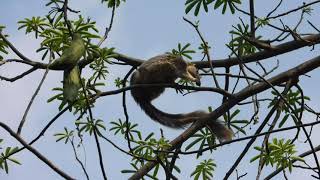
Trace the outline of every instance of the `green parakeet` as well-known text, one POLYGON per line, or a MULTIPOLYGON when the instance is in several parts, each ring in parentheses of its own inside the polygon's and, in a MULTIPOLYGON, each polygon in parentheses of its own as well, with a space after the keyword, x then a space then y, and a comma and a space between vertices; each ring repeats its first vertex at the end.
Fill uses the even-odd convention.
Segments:
POLYGON ((77 33, 73 35, 73 39, 69 47, 65 49, 60 58, 57 59, 51 64, 48 66, 52 69, 69 69, 73 68, 77 64, 80 59, 85 53, 85 45, 79 33, 78 35, 77 33))
POLYGON ((61 57, 55 60, 50 66, 52 68, 57 68, 64 69, 63 86, 63 102, 61 103, 71 103, 75 101, 77 97, 78 93, 79 88, 80 89, 81 85, 80 70, 77 64, 81 57, 84 56, 85 52, 85 46, 84 42, 81 37, 80 34, 74 34, 73 39, 71 42, 70 46, 62 53, 61 57))
POLYGON ((75 67, 69 70, 64 70, 63 87, 63 100, 66 104, 66 102, 71 103, 75 100, 76 100, 78 93, 78 91, 81 87, 80 71, 78 66, 76 65, 75 67))

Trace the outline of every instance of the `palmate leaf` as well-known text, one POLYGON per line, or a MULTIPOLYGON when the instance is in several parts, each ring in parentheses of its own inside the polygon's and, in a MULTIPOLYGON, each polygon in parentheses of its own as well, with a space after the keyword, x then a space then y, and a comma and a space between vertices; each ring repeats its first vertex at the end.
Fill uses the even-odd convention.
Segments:
MULTIPOLYGON (((6 50, 8 47, 8 46, 2 39, 1 37, 0 39, 0 60, 4 59, 3 58, 3 56, 1 56, 2 53, 7 54, 8 54, 8 51, 6 50)), ((0 25, 0 32, 6 27, 1 25, 0 25)), ((4 35, 2 36, 7 37, 9 36, 4 34, 4 35)))
POLYGON ((272 167, 275 163, 277 169, 278 168, 284 168, 288 167, 290 173, 292 170, 292 166, 293 168, 292 162, 296 160, 299 161, 304 162, 303 158, 295 156, 294 154, 298 151, 295 150, 295 146, 296 145, 292 144, 291 140, 286 140, 282 139, 278 140, 279 139, 274 138, 271 143, 268 144, 268 151, 261 147, 255 147, 254 149, 258 150, 259 154, 253 157, 250 161, 251 162, 252 162, 258 159, 262 159, 267 167, 270 164, 272 167))
POLYGON ((227 9, 228 6, 232 14, 236 13, 235 12, 235 8, 236 4, 241 4, 241 0, 217 0, 214 6, 214 9, 217 9, 223 5, 222 12, 222 14, 226 14, 225 13, 227 9))
POLYGON ((101 3, 106 2, 108 6, 108 8, 111 8, 115 6, 118 7, 121 3, 121 1, 124 2, 126 1, 124 0, 101 0, 101 3))
POLYGON ((208 12, 208 5, 214 1, 215 0, 187 0, 185 4, 186 7, 185 12, 187 14, 194 8, 195 8, 194 13, 195 17, 196 16, 200 13, 199 12, 202 4, 205 11, 206 12, 208 12))
MULTIPOLYGON (((198 144, 199 144, 198 150, 201 150, 206 146, 212 147, 215 143, 215 137, 206 127, 202 129, 197 133, 195 134, 189 139, 192 139, 192 142, 186 146, 185 151, 186 151, 198 144)), ((196 157, 199 158, 202 154, 201 152, 198 152, 196 157)), ((212 151, 212 149, 209 150, 212 151)))
POLYGON ((64 139, 66 141, 63 143, 67 144, 69 140, 73 137, 73 132, 75 132, 71 130, 70 132, 65 126, 64 128, 64 132, 60 133, 57 133, 53 135, 57 138, 56 141, 57 142, 58 142, 64 139))
POLYGON ((192 58, 190 54, 192 54, 196 52, 197 51, 195 51, 191 49, 187 49, 189 48, 191 44, 189 43, 188 43, 182 47, 181 43, 178 43, 178 49, 172 49, 171 53, 175 55, 183 56, 189 59, 193 59, 192 58))
POLYGON ((38 16, 39 17, 32 17, 31 19, 27 18, 23 19, 25 20, 18 21, 18 25, 19 23, 20 25, 18 28, 18 30, 25 28, 25 33, 27 34, 33 32, 35 33, 35 38, 38 38, 38 34, 42 32, 46 29, 45 28, 49 26, 48 22, 46 18, 42 18, 38 16))
POLYGON ((0 168, 5 170, 6 173, 9 173, 9 161, 19 165, 21 165, 21 164, 18 160, 13 157, 10 157, 20 148, 16 147, 12 148, 13 147, 7 147, 4 152, 3 151, 0 155, 0 168))
POLYGON ((213 175, 214 167, 216 167, 216 165, 212 159, 208 159, 201 162, 191 174, 190 177, 194 176, 194 179, 197 180, 202 174, 202 179, 204 180, 208 180, 212 179, 213 175))

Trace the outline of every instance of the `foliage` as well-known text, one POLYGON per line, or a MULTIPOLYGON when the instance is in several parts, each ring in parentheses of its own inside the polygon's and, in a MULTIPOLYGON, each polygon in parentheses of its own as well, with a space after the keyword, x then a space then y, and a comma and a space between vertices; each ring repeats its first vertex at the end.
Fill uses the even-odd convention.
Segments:
POLYGON ((118 135, 116 134, 120 133, 124 136, 127 131, 128 128, 128 133, 131 140, 135 139, 135 136, 133 134, 137 135, 138 139, 140 140, 142 139, 141 132, 138 130, 137 129, 138 124, 134 124, 130 122, 128 122, 128 124, 120 119, 118 119, 118 122, 114 121, 110 122, 113 127, 110 128, 109 131, 114 131, 114 135, 118 135))
POLYGON ((202 0, 187 0, 185 4, 186 6, 185 12, 186 14, 189 13, 194 7, 194 14, 196 17, 199 13, 202 4, 203 6, 203 10, 204 8, 205 12, 208 12, 208 5, 214 2, 215 1, 214 8, 215 9, 217 9, 222 6, 222 14, 225 14, 228 6, 230 10, 233 15, 235 12, 235 8, 236 4, 241 4, 241 1, 239 0, 202 0))
POLYGON ((57 138, 56 142, 60 141, 64 139, 65 140, 65 144, 67 144, 73 136, 74 131, 71 130, 70 132, 65 126, 64 129, 65 131, 61 133, 57 133, 53 135, 57 137, 57 138))
MULTIPOLYGON (((3 56, 1 56, 1 53, 8 54, 8 51, 6 50, 8 47, 8 45, 4 42, 2 38, 0 38, 0 60, 4 59, 3 58, 3 56)), ((0 24, 0 32, 2 32, 2 31, 5 27, 6 26, 1 26, 0 24)), ((8 37, 8 35, 3 35, 6 37, 8 37)))
MULTIPOLYGON (((310 100, 311 99, 307 96, 302 96, 300 91, 295 91, 289 90, 289 92, 283 97, 287 100, 286 101, 288 104, 285 103, 283 106, 282 105, 280 110, 285 113, 284 114, 284 115, 278 126, 280 129, 286 123, 290 116, 294 121, 295 123, 299 124, 297 117, 301 116, 298 114, 301 113, 303 111, 303 107, 301 107, 301 102, 298 102, 302 100, 303 97, 304 101, 306 101, 310 100), (288 106, 289 103, 290 107, 294 109, 293 113, 290 108, 288 106)), ((278 98, 274 98, 270 103, 268 106, 268 108, 270 108, 274 106, 278 98)), ((276 97, 278 97, 278 93, 277 93, 274 91, 270 92, 276 97)))
MULTIPOLYGON (((189 150, 190 149, 196 145, 197 145, 200 147, 196 149, 200 152, 198 152, 196 157, 199 158, 202 154, 201 150, 204 148, 208 147, 212 147, 215 143, 215 139, 216 139, 214 135, 212 134, 208 128, 203 128, 191 137, 191 138, 189 139, 193 141, 191 142, 185 147, 185 151, 189 150)), ((210 152, 212 152, 212 149, 210 149, 210 152)))
POLYGON ((191 55, 188 54, 196 53, 195 52, 195 51, 191 49, 188 49, 188 47, 192 44, 188 43, 182 47, 180 43, 178 43, 178 49, 172 49, 172 52, 171 53, 175 55, 183 56, 189 59, 192 59, 191 55))
MULTIPOLYGON (((253 53, 256 52, 256 47, 251 43, 246 40, 245 37, 249 37, 250 35, 249 29, 249 25, 245 24, 241 23, 243 24, 237 24, 237 26, 233 26, 234 30, 231 30, 230 33, 232 37, 232 39, 227 46, 234 51, 230 54, 234 56, 235 52, 239 55, 248 55, 253 53)), ((258 40, 262 37, 256 37, 257 41, 258 40)))
POLYGON ((246 135, 246 130, 245 132, 244 126, 246 126, 251 123, 247 120, 243 120, 233 119, 240 113, 240 109, 236 109, 235 111, 231 113, 230 118, 229 118, 225 113, 223 117, 224 117, 225 122, 230 122, 230 127, 234 128, 235 129, 245 135, 246 135), (241 127, 240 125, 245 125, 241 127))
MULTIPOLYGON (((4 169, 6 173, 9 173, 9 162, 11 162, 15 164, 21 165, 21 164, 16 158, 12 157, 12 153, 13 154, 20 148, 16 147, 7 147, 0 155, 0 169, 4 169)), ((4 139, 0 139, 0 145, 3 140, 4 139)))
POLYGON ((252 162, 258 159, 262 159, 266 166, 271 165, 272 167, 275 163, 277 169, 282 168, 288 167, 290 172, 292 172, 293 165, 293 161, 300 161, 304 162, 303 158, 294 155, 297 151, 295 149, 295 145, 291 143, 291 140, 286 140, 282 139, 278 140, 279 139, 274 138, 272 142, 273 143, 268 143, 267 148, 268 149, 264 149, 260 147, 257 146, 254 148, 260 152, 260 154, 254 157, 249 161, 252 162))
POLYGON ((186 14, 190 12, 195 6, 194 15, 196 16, 198 15, 202 4, 204 9, 207 13, 208 11, 208 5, 212 3, 215 0, 187 0, 185 4, 186 5, 186 9, 185 10, 186 14))
MULTIPOLYGON (((35 33, 35 38, 41 37, 42 41, 41 46, 37 51, 38 52, 45 51, 42 57, 43 61, 47 56, 50 49, 53 53, 53 58, 55 58, 55 55, 60 55, 64 49, 65 49, 69 46, 71 41, 68 29, 63 21, 63 14, 58 15, 53 18, 46 16, 46 18, 32 17, 31 19, 27 18, 24 20, 18 22, 20 25, 18 30, 25 29, 25 33, 27 34, 31 33, 35 33)), ((87 54, 88 54, 100 51, 97 46, 91 43, 91 39, 99 38, 100 36, 96 34, 98 31, 95 26, 96 22, 92 21, 89 19, 85 20, 82 16, 78 16, 78 20, 70 21, 73 32, 81 35, 86 42, 86 47, 87 54)))
POLYGON ((101 4, 102 3, 106 2, 109 8, 113 7, 116 6, 114 7, 119 7, 119 6, 121 2, 122 1, 122 2, 126 2, 126 0, 105 0, 101 0, 101 4))
POLYGON ((216 165, 212 159, 207 159, 209 160, 205 160, 198 165, 197 166, 195 170, 191 173, 191 177, 194 176, 194 180, 198 180, 202 174, 202 179, 204 180, 208 180, 212 179, 213 175, 214 167, 215 169, 216 165))
POLYGON ((94 120, 96 119, 90 120, 88 116, 86 121, 79 121, 79 120, 74 123, 79 127, 79 133, 86 132, 88 132, 90 136, 91 135, 92 135, 94 131, 98 134, 96 135, 102 136, 101 130, 106 130, 106 127, 104 125, 104 121, 100 119, 94 120))
MULTIPOLYGON (((138 169, 144 165, 146 161, 150 160, 159 159, 164 162, 170 162, 167 158, 172 158, 163 153, 160 152, 170 147, 169 141, 165 137, 155 138, 153 133, 149 133, 144 139, 140 130, 137 130, 138 124, 133 124, 129 122, 128 124, 120 119, 117 121, 112 121, 110 131, 114 132, 115 135, 122 135, 126 140, 127 138, 126 133, 128 133, 130 141, 133 147, 131 152, 133 156, 130 164, 133 169, 125 169, 120 172, 127 174, 135 173, 138 169)), ((160 165, 158 164, 154 169, 152 174, 148 174, 147 176, 152 179, 157 179, 157 176, 160 165)), ((180 172, 180 169, 175 164, 174 169, 176 172, 180 172)))

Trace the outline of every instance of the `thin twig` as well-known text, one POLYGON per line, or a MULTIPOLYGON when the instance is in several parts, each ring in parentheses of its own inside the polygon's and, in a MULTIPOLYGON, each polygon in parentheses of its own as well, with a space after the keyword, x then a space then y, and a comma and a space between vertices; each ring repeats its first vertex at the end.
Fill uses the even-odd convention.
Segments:
POLYGON ((64 16, 64 20, 67 26, 69 33, 69 34, 73 39, 73 35, 72 26, 69 20, 68 19, 67 13, 68 9, 68 0, 64 0, 63 11, 64 16))
POLYGON ((276 7, 271 11, 268 13, 266 17, 268 18, 269 17, 279 8, 283 1, 284 0, 280 0, 276 7))
POLYGON ((5 34, 4 36, 0 30, 0 38, 2 38, 2 39, 10 48, 15 54, 23 60, 26 61, 32 61, 32 60, 23 55, 18 49, 17 51, 17 48, 9 41, 7 39, 5 36, 5 34))
POLYGON ((23 73, 12 78, 8 78, 3 76, 0 76, 0 80, 4 80, 6 81, 13 82, 20 79, 29 74, 33 72, 39 68, 33 67, 30 68, 30 69, 24 72, 23 73))
POLYGON ((212 72, 213 79, 217 88, 220 88, 217 78, 216 78, 213 66, 213 64, 210 57, 209 48, 207 43, 201 33, 198 27, 199 26, 195 24, 189 20, 184 17, 183 16, 183 20, 184 20, 194 27, 200 38, 205 49, 204 48, 204 53, 206 54, 208 62, 209 62, 210 68, 211 74, 212 72))
POLYGON ((320 2, 320 0, 319 0, 306 4, 305 3, 301 6, 286 12, 279 14, 275 16, 271 16, 267 18, 269 19, 275 19, 280 17, 285 16, 291 13, 307 7, 320 2))
MULTIPOLYGON (((123 110, 125 115, 126 123, 126 130, 125 135, 126 133, 127 144, 130 152, 133 152, 132 149, 130 141, 130 137, 129 135, 130 131, 129 126, 129 116, 127 111, 126 102, 126 91, 123 91, 122 96, 122 102, 123 110)), ((128 78, 133 71, 136 69, 132 67, 125 76, 122 83, 122 87, 124 88, 126 87, 126 83, 128 78)))
MULTIPOLYGON (((104 166, 102 152, 99 140, 97 133, 96 127, 94 127, 93 132, 97 148, 98 152, 99 161, 100 167, 104 180, 107 180, 107 176, 105 171, 104 166)), ((89 123, 90 121, 93 125, 94 123, 93 114, 91 109, 89 100, 84 83, 83 82, 81 79, 81 75, 79 73, 79 76, 81 84, 85 98, 88 111, 89 111, 89 123)))
POLYGON ((131 89, 142 87, 168 87, 178 89, 182 89, 200 91, 205 91, 214 92, 219 94, 224 95, 230 98, 234 98, 234 95, 227 92, 222 89, 207 87, 200 87, 190 86, 186 86, 175 84, 134 84, 136 85, 131 85, 124 88, 122 88, 115 90, 107 91, 95 94, 94 94, 90 97, 94 100, 102 96, 105 96, 118 94, 123 92, 124 91, 133 90, 131 89))
MULTIPOLYGON (((48 67, 45 71, 45 72, 39 84, 31 98, 31 99, 28 104, 26 109, 20 122, 18 127, 17 134, 20 135, 24 124, 26 120, 28 113, 33 103, 41 88, 46 78, 49 71, 49 69, 48 67)), ((49 66, 52 61, 52 55, 53 55, 51 51, 50 50, 49 66)))
POLYGON ((99 48, 101 45, 108 37, 109 32, 111 31, 114 19, 115 11, 116 7, 115 3, 114 6, 112 8, 112 12, 111 19, 109 25, 109 27, 106 27, 104 36, 103 36, 97 45, 99 48))
POLYGON ((73 143, 74 140, 73 139, 69 142, 71 142, 71 145, 73 149, 74 155, 77 161, 80 165, 83 171, 84 172, 87 179, 88 180, 90 179, 85 167, 81 160, 79 158, 77 154, 77 153, 74 142, 73 143))
MULTIPOLYGON (((283 103, 279 103, 277 111, 275 117, 272 122, 268 130, 268 131, 272 131, 274 129, 275 125, 279 119, 281 114, 284 103, 282 102, 283 103)), ((258 172, 256 178, 256 180, 259 180, 265 162, 264 162, 263 158, 260 158, 258 168, 258 172)), ((268 148, 268 142, 270 135, 271 134, 267 134, 264 138, 262 144, 262 148, 266 147, 267 150, 268 148)), ((289 91, 292 86, 292 80, 291 80, 286 84, 286 88, 289 88, 289 91)), ((262 155, 262 152, 261 153, 262 155)))

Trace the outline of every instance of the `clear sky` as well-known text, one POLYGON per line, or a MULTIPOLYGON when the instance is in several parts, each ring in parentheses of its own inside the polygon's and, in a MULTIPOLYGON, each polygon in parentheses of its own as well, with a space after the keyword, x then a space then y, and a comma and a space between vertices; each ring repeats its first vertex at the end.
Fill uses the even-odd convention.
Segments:
MULTIPOLYGON (((193 28, 181 19, 184 15, 184 1, 163 0, 161 1, 149 0, 131 1, 127 0, 116 12, 113 28, 105 45, 109 47, 115 47, 117 51, 133 57, 145 59, 169 51, 177 46, 179 42, 183 44, 191 43, 193 49, 197 49, 200 41, 193 28)), ((0 24, 7 27, 4 32, 10 35, 9 40, 27 56, 33 59, 40 59, 41 55, 37 55, 35 51, 40 45, 38 40, 34 40, 32 35, 25 35, 23 31, 18 31, 17 21, 34 16, 44 16, 50 9, 45 7, 46 1, 30 0, 26 1, 10 0, 3 0, 0 9, 0 24)), ((38 71, 14 83, 0 82, 0 106, 1 120, 16 129, 28 103, 44 72, 38 71)), ((200 29, 212 48, 211 55, 214 59, 226 58, 230 53, 224 45, 230 41, 229 32, 235 24, 240 23, 238 16, 248 23, 248 17, 238 14, 232 16, 228 13, 223 16, 220 10, 214 11, 212 6, 208 13, 201 12, 198 17, 186 16, 192 20, 200 20, 200 29)), ((59 167, 78 179, 84 179, 84 175, 76 162, 70 145, 66 145, 61 142, 56 143, 53 134, 63 131, 63 127, 73 128, 74 117, 68 112, 63 115, 47 132, 43 138, 35 144, 35 148, 51 160, 59 167)), ((27 140, 32 140, 46 124, 58 111, 58 102, 47 104, 46 100, 53 95, 51 88, 61 86, 62 72, 50 72, 28 116, 22 135, 27 140)), ((172 112, 186 112, 201 109, 205 110, 208 106, 217 107, 221 101, 221 97, 211 93, 196 93, 186 96, 177 95, 174 90, 168 90, 160 99, 155 102, 156 106, 165 111, 172 112)), ((198 162, 204 159, 213 158, 218 166, 215 171, 215 179, 221 179, 234 162, 238 155, 242 150, 246 142, 242 142, 216 149, 213 154, 207 153, 197 161, 192 156, 182 156, 178 163, 182 170, 181 175, 176 175, 182 179, 188 179, 198 162)), ((16 155, 22 165, 10 166, 9 176, 0 170, 0 179, 9 180, 32 179, 44 179, 49 180, 62 179, 54 172, 31 153, 25 151, 16 155)), ((100 0, 70 0, 70 6, 76 10, 80 10, 82 15, 96 21, 102 35, 104 27, 109 23, 111 10, 100 4, 100 0)), ((121 170, 129 167, 130 157, 119 152, 109 144, 101 140, 106 170, 109 179, 126 179, 127 175, 121 174, 121 170)), ((136 105, 128 93, 127 101, 129 110, 130 121, 139 123, 139 129, 143 132, 155 132, 158 137, 162 127, 165 131, 166 138, 172 139, 183 131, 166 128, 150 120, 136 105)), ((99 98, 94 109, 94 116, 104 120, 107 130, 112 126, 108 123, 119 118, 124 119, 121 102, 121 95, 99 98)), ((263 63, 266 67, 270 68, 276 65, 276 59, 280 60, 280 67, 273 75, 294 66, 319 54, 319 47, 310 52, 310 46, 289 54, 279 56, 263 63)), ((101 179, 101 174, 94 142, 92 137, 86 137, 87 166, 91 179, 101 179)), ((303 77, 300 82, 305 88, 305 94, 315 100, 309 104, 316 109, 320 108, 316 101, 320 98, 314 79, 303 77)), ((252 150, 239 166, 239 174, 249 173, 244 179, 253 179, 257 171, 257 162, 249 164, 249 159, 258 153, 252 150)), ((114 89, 113 80, 126 72, 127 67, 109 66, 110 75, 105 82, 108 86, 107 89, 114 89)), ((264 16, 278 1, 255 0, 257 16, 264 16)), ((0 67, 0 75, 13 76, 29 67, 15 64, 0 67)), ((281 7, 276 14, 289 10, 302 4, 300 0, 285 1, 285 6, 281 7)), ((106 131, 106 136, 125 149, 127 143, 120 137, 106 131)), ((4 146, 17 145, 16 141, 1 129, 0 138, 6 139, 4 146)), ((250 119, 253 107, 249 106, 244 108, 239 116, 240 119, 250 119)), ((317 4, 312 17, 305 17, 319 26, 318 21, 319 6, 317 4)), ((295 24, 299 15, 295 13, 283 22, 289 25, 295 24)), ((308 146, 302 143, 305 137, 301 136, 298 147, 299 153, 308 150, 308 146)), ((309 174, 303 174, 299 172, 289 175, 291 179, 309 178, 309 174)), ((269 29, 257 33, 267 37, 274 35, 269 29)), ((310 28, 303 25, 299 32, 307 32, 310 28)), ((319 71, 308 74, 315 78, 319 78, 319 71)), ((288 137, 289 133, 275 134, 276 137, 288 137)), ((193 58, 198 61, 202 55, 199 51, 193 58)), ((243 0, 242 9, 247 9, 247 0, 243 0)), ((205 85, 212 81, 204 77, 203 84, 205 85)), ((305 122, 312 121, 311 116, 305 116, 305 122)), ((257 126, 252 126, 252 130, 248 130, 248 134, 252 134, 257 126)), ((263 120, 266 111, 262 110, 260 120, 263 120)), ((319 145, 319 140, 314 139, 315 145, 319 145)), ((314 137, 320 133, 314 131, 314 137)), ((15 57, 11 53, 8 57, 15 57)), ((265 171, 271 172, 272 168, 265 171)), ((254 145, 260 145, 260 141, 254 145)), ((84 76, 89 72, 85 71, 84 76)))

